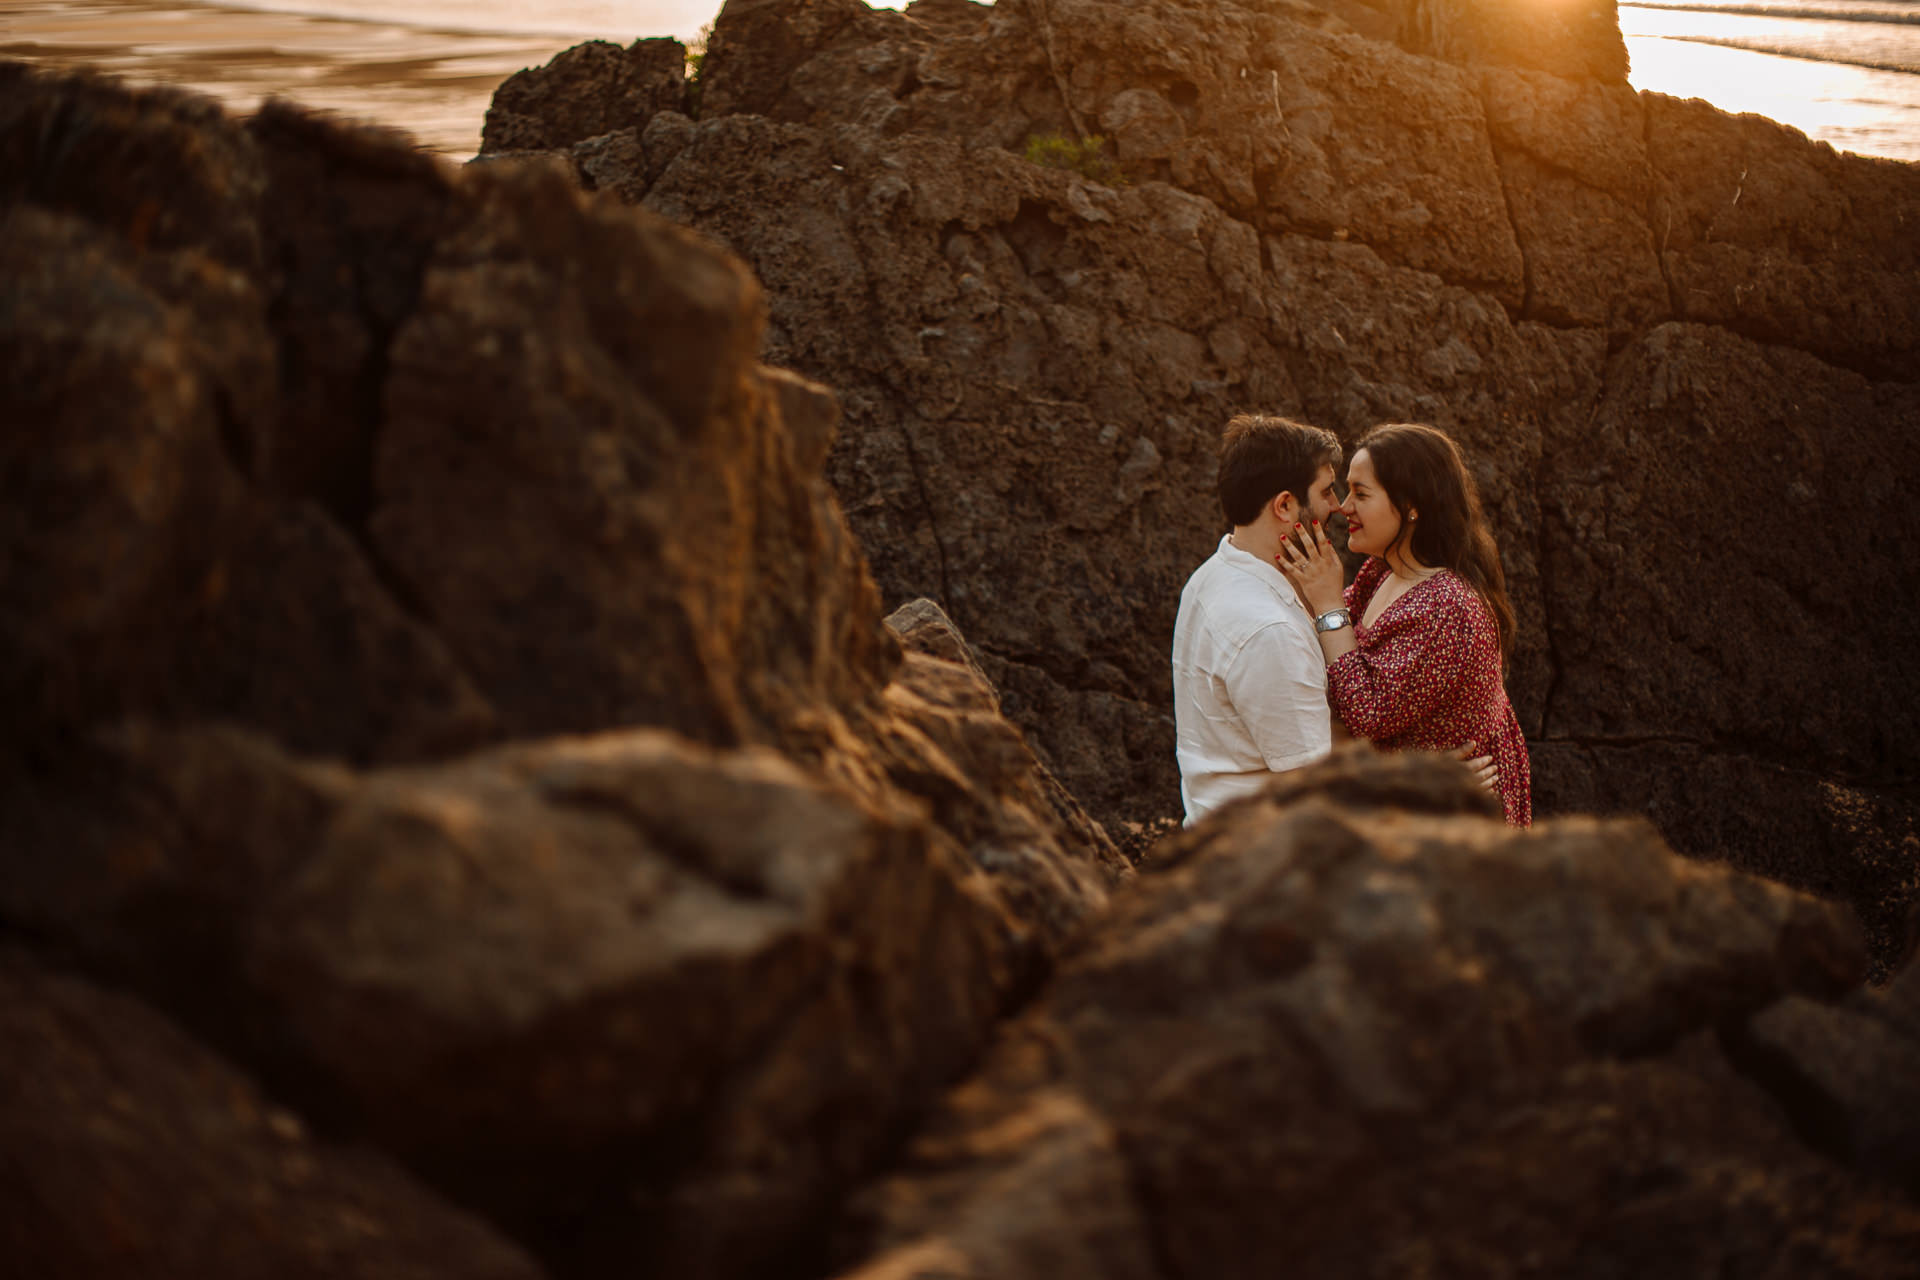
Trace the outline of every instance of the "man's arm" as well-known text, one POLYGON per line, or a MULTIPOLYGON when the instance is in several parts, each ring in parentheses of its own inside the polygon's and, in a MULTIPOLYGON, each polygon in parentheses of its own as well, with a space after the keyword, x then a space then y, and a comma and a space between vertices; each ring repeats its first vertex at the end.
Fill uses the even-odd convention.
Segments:
POLYGON ((1326 697, 1325 669, 1317 646, 1291 625, 1279 621, 1255 631, 1222 676, 1235 711, 1271 771, 1280 772, 1304 766, 1328 755, 1333 745, 1332 720, 1326 697))

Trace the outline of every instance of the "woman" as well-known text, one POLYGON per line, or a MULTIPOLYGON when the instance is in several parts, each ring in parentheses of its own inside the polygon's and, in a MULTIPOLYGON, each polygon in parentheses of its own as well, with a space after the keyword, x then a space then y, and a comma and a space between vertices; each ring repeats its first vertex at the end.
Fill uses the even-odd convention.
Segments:
POLYGON ((1471 743, 1494 757, 1506 821, 1521 827, 1531 822, 1530 765, 1522 733, 1504 690, 1503 674, 1515 627, 1496 546, 1484 522, 1476 487, 1452 439, 1432 426, 1390 423, 1365 435, 1348 466, 1349 497, 1340 509, 1348 521, 1349 547, 1370 557, 1343 593, 1341 561, 1317 524, 1300 530, 1302 545, 1287 541, 1277 562, 1312 610, 1327 666, 1329 705, 1351 733, 1387 750, 1451 751, 1471 743))

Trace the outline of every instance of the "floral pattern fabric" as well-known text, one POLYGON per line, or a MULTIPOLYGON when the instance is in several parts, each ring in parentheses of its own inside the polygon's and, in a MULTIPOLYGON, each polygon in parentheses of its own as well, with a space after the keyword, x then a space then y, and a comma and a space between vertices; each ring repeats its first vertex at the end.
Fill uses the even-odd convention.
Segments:
POLYGON ((1382 750, 1451 751, 1471 741, 1498 763, 1500 797, 1508 824, 1531 825, 1530 762, 1522 733, 1504 688, 1497 624, 1490 610, 1467 581, 1446 569, 1406 590, 1368 627, 1358 622, 1389 571, 1384 560, 1370 557, 1344 595, 1354 621, 1357 647, 1328 664, 1327 685, 1330 707, 1354 736, 1365 738, 1382 750))

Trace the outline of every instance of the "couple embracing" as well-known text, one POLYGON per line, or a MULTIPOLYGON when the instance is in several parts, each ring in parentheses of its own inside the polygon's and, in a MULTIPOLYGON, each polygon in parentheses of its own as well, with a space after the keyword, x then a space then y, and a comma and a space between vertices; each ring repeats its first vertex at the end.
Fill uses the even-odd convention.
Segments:
POLYGON ((1274 416, 1242 415, 1229 422, 1222 437, 1218 489, 1230 530, 1182 591, 1172 657, 1178 759, 1188 826, 1230 799, 1257 791, 1273 776, 1327 756, 1337 737, 1365 738, 1380 749, 1447 752, 1468 761, 1516 827, 1531 823, 1530 763, 1502 678, 1515 626, 1496 546, 1483 518, 1476 487, 1452 439, 1433 427, 1411 424, 1377 426, 1360 441, 1348 467, 1346 501, 1335 493, 1342 448, 1331 432, 1274 416), (1337 513, 1347 523, 1349 548, 1368 557, 1350 586, 1325 528, 1337 513))

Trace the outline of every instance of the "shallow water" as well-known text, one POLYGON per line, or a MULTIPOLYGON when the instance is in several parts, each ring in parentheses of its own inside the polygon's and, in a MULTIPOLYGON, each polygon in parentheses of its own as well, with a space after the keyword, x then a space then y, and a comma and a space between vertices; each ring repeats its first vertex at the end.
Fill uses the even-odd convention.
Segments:
POLYGON ((267 96, 286 96, 311 106, 404 129, 429 148, 463 160, 476 152, 484 113, 498 82, 521 68, 543 63, 582 37, 572 34, 479 33, 188 4, 118 0, 22 0, 0 11, 0 54, 53 65, 91 65, 143 83, 173 83, 208 93, 236 112, 249 113, 267 96))
POLYGON ((1632 63, 1632 84, 1641 89, 1707 100, 1729 111, 1762 114, 1794 126, 1841 149, 1920 161, 1920 4, 1905 0, 1653 0, 1622 5, 1618 12, 1632 63))
MULTIPOLYGON (((181 0, 0 0, 0 54, 56 65, 92 64, 143 82, 172 82, 205 91, 242 114, 272 94, 407 130, 429 148, 463 160, 476 152, 485 111, 500 80, 586 38, 693 37, 718 9, 717 0, 556 0, 538 5, 509 0, 256 0, 248 7, 186 3, 181 0)), ((1843 149, 1920 161, 1920 73, 1920 44, 1920 4, 1904 0, 1736 0, 1732 4, 1657 0, 1619 8, 1637 87, 1771 116, 1843 149)))

